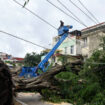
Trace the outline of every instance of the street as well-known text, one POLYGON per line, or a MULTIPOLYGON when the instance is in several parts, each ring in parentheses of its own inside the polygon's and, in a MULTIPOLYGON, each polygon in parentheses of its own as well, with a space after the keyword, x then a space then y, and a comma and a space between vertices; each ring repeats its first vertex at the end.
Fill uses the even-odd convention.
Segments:
POLYGON ((26 93, 19 93, 18 95, 18 99, 23 102, 29 105, 54 105, 52 104, 48 104, 40 99, 42 99, 42 98, 40 94, 26 93))
POLYGON ((43 101, 41 96, 38 92, 37 94, 33 93, 19 93, 18 96, 18 100, 19 100, 28 105, 72 105, 68 103, 54 104, 46 102, 43 101))

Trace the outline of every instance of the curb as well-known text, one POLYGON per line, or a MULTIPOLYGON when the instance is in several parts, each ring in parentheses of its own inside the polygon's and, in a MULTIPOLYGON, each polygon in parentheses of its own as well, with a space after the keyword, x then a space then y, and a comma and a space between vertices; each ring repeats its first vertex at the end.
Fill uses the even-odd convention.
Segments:
POLYGON ((16 101, 23 105, 29 105, 27 104, 26 104, 15 98, 16 101))

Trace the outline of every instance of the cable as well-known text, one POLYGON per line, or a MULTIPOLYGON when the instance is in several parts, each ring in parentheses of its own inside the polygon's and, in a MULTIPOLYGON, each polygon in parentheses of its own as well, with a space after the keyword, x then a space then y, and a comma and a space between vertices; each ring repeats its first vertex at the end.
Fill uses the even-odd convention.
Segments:
POLYGON ((71 1, 73 0, 69 0, 69 2, 70 2, 77 8, 84 14, 92 21, 96 24, 98 23, 96 22, 88 15, 79 7, 73 2, 71 1))
POLYGON ((88 13, 99 23, 100 23, 98 19, 94 16, 92 12, 90 12, 86 6, 80 1, 82 0, 78 0, 80 4, 84 7, 85 11, 86 9, 88 13))
MULTIPOLYGON (((56 8, 71 18, 81 24, 79 21, 67 13, 59 7, 52 3, 51 1, 47 0, 46 1, 48 2, 56 8)), ((82 25, 86 27, 83 23, 82 25)))
MULTIPOLYGON (((28 11, 41 20, 53 28, 57 30, 57 28, 44 19, 29 9, 25 7, 23 8, 26 9, 28 11)), ((13 0, 14 2, 23 7, 24 6, 15 0, 13 0)))
POLYGON ((49 48, 47 48, 42 46, 34 43, 25 39, 19 37, 7 32, 0 30, 0 33, 3 33, 13 37, 18 39, 29 43, 42 48, 47 49, 49 48))
POLYGON ((70 9, 65 6, 61 1, 57 0, 63 7, 67 10, 78 20, 80 20, 78 21, 86 27, 89 27, 83 23, 71 10, 70 12, 70 9))
MULTIPOLYGON (((16 36, 7 32, 3 31, 0 30, 0 32, 8 35, 18 39, 32 44, 39 47, 46 49, 48 49, 48 48, 41 46, 32 42, 22 38, 16 36)), ((101 63, 93 62, 88 62, 86 63, 97 64, 105 64, 105 63, 101 63)), ((71 40, 77 42, 71 38, 70 37, 71 40)), ((78 41, 79 41, 79 40, 78 39, 78 41)))
MULTIPOLYGON (((52 25, 48 22, 36 14, 32 11, 25 7, 24 6, 25 9, 37 17, 43 21, 47 24, 51 26, 52 27, 57 30, 57 28, 56 27, 52 25)), ((37 46, 41 47, 45 49, 48 49, 44 47, 34 43, 26 40, 13 35, 3 31, 0 31, 1 32, 9 35, 13 37, 17 38, 26 42, 28 42, 37 46)), ((58 9, 64 13, 68 16, 75 20, 76 21, 81 24, 80 21, 79 21, 73 17, 69 15, 64 11, 60 8, 55 5, 51 2, 47 0, 48 2, 58 9)), ((22 5, 18 2, 16 0, 12 0, 18 4, 23 7, 23 5, 22 5)), ((96 23, 93 19, 92 20, 90 16, 90 19, 96 23)), ((89 17, 86 13, 83 14, 87 15, 89 17)), ((85 24, 84 26, 86 27, 85 24)), ((104 64, 103 62, 102 64, 104 64)), ((70 1, 71 0, 69 0, 69 1, 70 1)), ((74 4, 75 6, 75 3, 74 4)), ((79 7, 78 6, 78 8, 79 8, 79 7)), ((81 10, 81 9, 80 8, 80 10, 81 10)), ((83 12, 84 12, 84 11, 83 10, 83 12)), ((83 24, 82 23, 82 25, 83 25, 83 24)))
MULTIPOLYGON (((73 0, 69 0, 73 5, 81 11, 89 18, 97 24, 92 18, 88 15, 80 8, 73 2, 71 1, 73 0)), ((99 35, 100 34, 96 33, 97 37, 99 37, 99 35)), ((95 27, 98 28, 98 26, 95 27)), ((82 3, 80 0, 79 1, 82 3)), ((89 29, 92 27, 88 28, 89 29)), ((86 7, 86 9, 87 9, 87 8, 86 7)), ((99 22, 98 21, 98 23, 99 23, 99 22)), ((94 31, 94 33, 95 33, 95 32, 94 31)))

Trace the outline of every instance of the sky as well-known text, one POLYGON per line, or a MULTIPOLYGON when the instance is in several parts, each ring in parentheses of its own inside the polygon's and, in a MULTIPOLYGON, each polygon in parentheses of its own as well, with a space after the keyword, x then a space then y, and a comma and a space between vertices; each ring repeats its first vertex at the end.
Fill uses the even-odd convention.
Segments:
MULTIPOLYGON (((12 0, 0 0, 0 30, 2 30, 15 35, 17 36, 33 42, 42 46, 49 48, 51 48, 52 40, 53 37, 57 36, 57 30, 48 25, 38 18, 33 15, 29 12, 25 10, 25 9, 21 7, 12 0)), ((30 2, 25 6, 53 25, 57 28, 59 27, 60 23, 59 21, 62 20, 64 21, 65 25, 73 25, 73 29, 72 30, 78 29, 79 30, 86 28, 63 13, 54 7, 45 0, 30 0, 30 2)), ((0 33, 0 52, 4 52, 12 55, 15 57, 23 57, 28 53, 34 52, 39 53, 43 50, 43 48, 38 47, 29 43, 22 41, 18 39, 14 38, 2 33, 0 33)), ((105 8, 105 0, 81 0, 81 1, 95 16, 99 21, 100 22, 104 22, 105 20, 105 14, 104 16, 105 8)), ((61 2, 67 6, 70 10, 88 26, 91 26, 96 24, 92 21, 70 3, 69 0, 60 0, 61 2)), ((63 10, 69 14, 71 14, 56 1, 58 0, 49 0, 52 2, 56 5, 63 9, 63 10)), ((78 0, 71 0, 75 3, 83 10, 86 12, 83 7, 79 4, 78 0)), ((26 0, 16 0, 22 4, 24 4, 24 1, 26 0)))

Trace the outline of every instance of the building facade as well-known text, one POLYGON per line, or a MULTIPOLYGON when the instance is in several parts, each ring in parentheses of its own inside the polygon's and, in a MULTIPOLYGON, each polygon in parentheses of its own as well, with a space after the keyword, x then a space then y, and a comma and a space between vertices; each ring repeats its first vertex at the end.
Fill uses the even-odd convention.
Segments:
POLYGON ((96 25, 82 30, 81 43, 81 55, 85 58, 89 58, 96 49, 102 49, 100 46, 100 45, 102 42, 102 37, 104 37, 105 35, 105 22, 103 23, 101 23, 96 25))
MULTIPOLYGON (((84 60, 90 57, 95 50, 99 49, 99 50, 103 48, 99 46, 101 45, 100 44, 102 43, 102 37, 104 37, 105 35, 105 22, 98 24, 84 29, 80 31, 83 33, 78 37, 78 35, 74 34, 69 34, 69 35, 63 42, 59 47, 57 50, 61 51, 59 52, 61 55, 74 56, 74 57, 77 56, 82 55, 84 59, 84 60)), ((52 62, 56 63, 61 64, 58 60, 60 55, 55 53, 50 60, 50 62, 52 62)), ((53 38, 52 46, 53 46, 57 43, 61 36, 57 36, 53 38)), ((74 33, 77 31, 72 32, 74 33)))
MULTIPOLYGON (((80 45, 79 47, 80 42, 76 39, 78 39, 78 36, 70 34, 68 36, 62 43, 58 48, 58 50, 62 51, 60 53, 64 55, 70 55, 74 56, 79 55, 81 54, 80 45)), ((57 43, 61 36, 57 36, 53 38, 53 43, 52 44, 53 46, 57 43)))
MULTIPOLYGON (((81 37, 79 36, 81 36, 80 31, 76 30, 74 31, 72 31, 68 36, 62 43, 58 48, 57 50, 60 51, 58 55, 58 52, 57 52, 52 56, 51 61, 56 64, 56 63, 61 65, 62 64, 60 60, 59 59, 60 56, 65 56, 63 55, 70 56, 75 56, 73 57, 81 55, 81 50, 80 41, 77 40, 81 37)), ((57 43, 61 36, 57 36, 53 38, 53 41, 52 46, 53 46, 57 43)))

